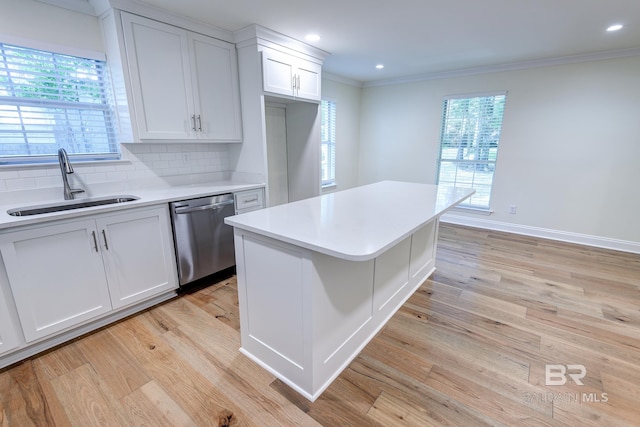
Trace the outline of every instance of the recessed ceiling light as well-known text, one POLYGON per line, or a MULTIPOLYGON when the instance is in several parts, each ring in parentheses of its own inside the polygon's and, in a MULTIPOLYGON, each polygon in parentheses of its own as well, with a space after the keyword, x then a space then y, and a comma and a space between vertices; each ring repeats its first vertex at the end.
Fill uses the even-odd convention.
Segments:
POLYGON ((377 69, 383 69, 384 67, 384 65, 382 64, 378 64, 374 67, 377 69))
POLYGON ((305 36, 305 40, 309 42, 315 42, 320 40, 320 36, 317 34, 308 34, 305 36))
POLYGON ((612 32, 617 31, 623 28, 623 25, 621 24, 616 24, 609 26, 607 29, 608 32, 612 32))

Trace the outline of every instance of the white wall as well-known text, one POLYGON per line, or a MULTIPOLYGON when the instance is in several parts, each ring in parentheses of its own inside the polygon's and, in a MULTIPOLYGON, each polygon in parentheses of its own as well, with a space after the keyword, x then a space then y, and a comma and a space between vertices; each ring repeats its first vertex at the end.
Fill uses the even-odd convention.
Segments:
POLYGON ((614 241, 640 243, 640 222, 638 216, 640 199, 640 56, 530 69, 365 88, 362 97, 359 185, 389 179, 434 183, 440 132, 442 100, 445 95, 503 90, 508 92, 491 205, 495 212, 489 217, 458 213, 478 222, 491 221, 498 228, 510 225, 514 230, 536 234, 546 231, 569 237, 571 233, 614 241), (510 204, 517 204, 517 214, 511 216, 507 211, 510 204))
POLYGON ((360 133, 360 101, 362 89, 351 84, 346 84, 327 78, 322 79, 322 98, 336 102, 336 187, 328 191, 344 190, 358 185, 359 159, 360 133))

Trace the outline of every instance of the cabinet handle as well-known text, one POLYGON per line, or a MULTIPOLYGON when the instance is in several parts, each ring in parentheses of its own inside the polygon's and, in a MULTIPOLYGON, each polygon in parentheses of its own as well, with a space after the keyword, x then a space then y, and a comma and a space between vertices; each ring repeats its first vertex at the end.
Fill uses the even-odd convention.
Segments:
POLYGON ((256 197, 254 198, 245 200, 244 202, 243 200, 243 204, 253 203, 258 201, 258 197, 256 197))
POLYGON ((194 113, 191 117, 192 121, 192 130, 194 131, 198 130, 196 128, 196 117, 194 113))
POLYGON ((300 87, 300 75, 297 75, 297 90, 299 93, 300 87))
POLYGON ((202 124, 201 117, 199 114, 197 117, 198 129, 198 131, 202 132, 202 124))
POLYGON ((92 236, 94 244, 94 248, 96 252, 99 252, 97 240, 96 233, 95 231, 92 231, 92 236))
POLYGON ((108 244, 105 230, 103 228, 102 233, 105 245, 105 249, 108 250, 109 250, 109 248, 108 244))

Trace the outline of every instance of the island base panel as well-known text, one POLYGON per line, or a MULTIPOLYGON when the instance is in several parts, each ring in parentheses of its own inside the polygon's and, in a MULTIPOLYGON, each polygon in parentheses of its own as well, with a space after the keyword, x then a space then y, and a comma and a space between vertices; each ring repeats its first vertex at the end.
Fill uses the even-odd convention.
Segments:
POLYGON ((246 355, 311 401, 315 400, 348 365, 405 302, 434 271, 435 243, 437 236, 437 220, 434 220, 373 260, 360 262, 344 260, 235 228, 236 255, 241 327, 241 352, 246 355))

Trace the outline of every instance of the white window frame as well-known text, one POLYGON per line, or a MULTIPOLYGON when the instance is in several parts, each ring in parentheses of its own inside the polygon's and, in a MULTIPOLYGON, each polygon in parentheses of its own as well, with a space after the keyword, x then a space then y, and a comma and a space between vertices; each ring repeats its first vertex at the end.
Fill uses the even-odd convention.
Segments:
POLYGON ((336 155, 336 115, 337 105, 336 101, 329 99, 323 99, 320 104, 321 116, 321 187, 325 189, 336 185, 336 169, 335 165, 336 155), (328 118, 325 113, 325 108, 327 108, 328 118))
POLYGON ((490 208, 492 189, 504 119, 504 107, 506 103, 507 91, 453 95, 444 97, 443 102, 441 132, 437 163, 436 180, 437 185, 469 187, 475 188, 477 193, 457 206, 489 212, 490 208), (475 112, 467 112, 451 118, 450 109, 454 107, 453 101, 464 100, 470 101, 480 98, 494 98, 494 102, 491 112, 491 116, 485 115, 481 120, 475 112), (498 118, 498 114, 494 114, 495 101, 497 97, 502 97, 502 114, 498 118), (457 146, 453 146, 453 139, 457 140, 457 146), (457 156, 452 156, 454 149, 457 156), (459 133, 456 128, 460 129, 459 133))
POLYGON ((58 148, 65 148, 72 159, 84 161, 107 160, 120 160, 119 146, 116 140, 116 119, 113 112, 111 90, 105 61, 46 50, 19 46, 12 43, 0 42, 0 165, 38 164, 56 162, 58 148), (72 63, 81 67, 74 70, 72 63))

